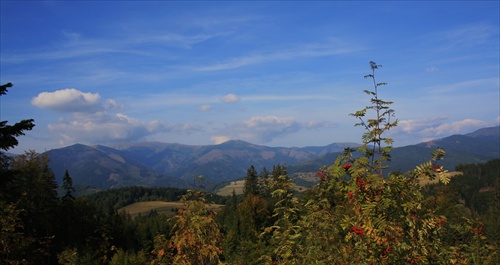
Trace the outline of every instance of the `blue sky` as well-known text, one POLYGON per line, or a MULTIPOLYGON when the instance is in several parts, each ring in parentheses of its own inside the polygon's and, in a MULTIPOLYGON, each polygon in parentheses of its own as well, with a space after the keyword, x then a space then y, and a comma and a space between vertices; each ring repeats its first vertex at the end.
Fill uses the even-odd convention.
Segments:
POLYGON ((304 146, 325 145, 335 142, 361 142, 362 128, 353 126, 357 121, 348 115, 364 107, 370 99, 361 91, 372 88, 370 81, 362 77, 370 72, 369 62, 374 61, 383 66, 376 74, 377 82, 388 82, 380 91, 381 98, 392 102, 400 125, 389 133, 397 147, 460 133, 468 133, 480 128, 499 125, 500 108, 499 1, 479 1, 309 2, 292 1, 255 2, 85 1, 1 1, 0 46, 1 57, 0 82, 15 84, 1 100, 1 119, 11 123, 27 118, 35 119, 36 127, 21 138, 16 152, 31 149, 42 151, 78 143, 91 144, 108 144, 117 142, 148 141, 189 144, 216 144, 233 138, 268 146, 304 146))

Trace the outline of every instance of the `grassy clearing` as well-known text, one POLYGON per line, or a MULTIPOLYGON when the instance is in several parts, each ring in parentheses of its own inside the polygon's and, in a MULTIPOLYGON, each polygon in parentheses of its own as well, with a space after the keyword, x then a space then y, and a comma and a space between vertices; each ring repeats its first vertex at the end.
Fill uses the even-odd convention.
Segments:
MULTIPOLYGON (((117 211, 121 212, 125 212, 132 217, 135 217, 139 215, 146 215, 150 212, 154 210, 158 213, 165 214, 169 216, 175 216, 178 209, 184 208, 184 203, 180 202, 175 202, 153 201, 148 201, 144 202, 136 202, 121 208, 117 211)), ((220 209, 224 205, 212 204, 208 206, 210 210, 216 210, 220 209)))
POLYGON ((237 181, 231 181, 231 183, 230 184, 225 186, 217 191, 217 195, 224 196, 231 196, 233 192, 233 190, 235 191, 236 195, 243 194, 243 190, 245 181, 243 180, 239 180, 237 181))
MULTIPOLYGON (((244 185, 245 181, 243 180, 240 180, 236 181, 231 181, 231 183, 230 184, 225 186, 217 191, 216 194, 222 196, 231 196, 234 189, 234 191, 236 195, 243 194, 244 185)), ((306 190, 308 188, 294 184, 293 183, 294 190, 296 190, 301 192, 306 190)))
MULTIPOLYGON (((420 178, 419 181, 420 185, 423 186, 430 184, 435 184, 439 182, 439 178, 437 177, 432 180, 431 180, 428 178, 420 178)), ((455 171, 451 172, 448 172, 446 173, 448 177, 452 178, 452 177, 460 175, 463 175, 463 172, 455 171)))

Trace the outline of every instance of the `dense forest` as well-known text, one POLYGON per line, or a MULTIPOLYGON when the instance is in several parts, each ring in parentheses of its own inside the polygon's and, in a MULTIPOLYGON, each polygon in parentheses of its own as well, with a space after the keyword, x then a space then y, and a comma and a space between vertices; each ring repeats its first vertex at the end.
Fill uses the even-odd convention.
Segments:
MULTIPOLYGON (((374 88, 364 92, 371 97, 370 105, 352 114, 367 131, 362 137, 363 145, 356 150, 348 148, 331 164, 317 170, 318 185, 300 192, 293 189, 293 180, 289 177, 285 165, 276 165, 268 171, 265 167, 259 172, 250 164, 246 174, 243 194, 223 197, 204 192, 202 179, 197 179, 192 189, 131 187, 99 192, 75 198, 71 172, 65 171, 62 184, 59 188, 46 156, 29 151, 22 155, 11 157, 1 154, 0 205, 0 258, 4 264, 412 264, 500 264, 498 249, 500 245, 500 158, 482 164, 463 164, 454 169, 464 174, 452 177, 441 164, 447 152, 439 147, 431 153, 429 161, 408 172, 391 172, 386 163, 391 159, 392 139, 384 137, 386 131, 397 125, 393 110, 389 108, 391 102, 380 100, 378 88, 386 83, 375 83, 375 71, 380 66, 372 62, 370 66, 372 71, 367 77, 373 80, 374 88), (139 201, 180 201, 184 206, 171 215, 153 212, 133 218, 118 210, 122 207, 139 201), (421 186, 421 179, 438 179, 440 182, 421 186), (214 203, 226 205, 216 212, 207 206, 214 203), (373 113, 374 118, 367 118, 368 113, 373 113)), ((1 149, 5 151, 17 145, 17 137, 34 127, 34 120, 23 120, 10 126, 3 120, 0 124, 1 149)), ((2 96, 13 85, 2 85, 2 96)))

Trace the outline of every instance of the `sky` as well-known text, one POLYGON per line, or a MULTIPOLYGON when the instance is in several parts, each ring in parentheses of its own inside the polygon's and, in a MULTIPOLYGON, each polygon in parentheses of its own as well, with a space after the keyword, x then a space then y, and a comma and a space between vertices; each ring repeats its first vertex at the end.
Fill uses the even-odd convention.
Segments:
POLYGON ((80 143, 89 145, 152 141, 193 145, 209 145, 237 139, 260 145, 290 147, 321 146, 337 142, 360 142, 364 129, 353 125, 359 121, 348 115, 369 105, 370 98, 362 90, 373 90, 373 82, 363 77, 371 73, 369 61, 382 65, 375 73, 376 81, 388 84, 379 88, 379 98, 391 102, 399 123, 385 135, 393 138, 397 147, 457 134, 465 134, 485 127, 498 126, 500 122, 500 86, 499 1, 185 1, 1 1, 0 7, 0 82, 15 84, 0 100, 0 119, 12 124, 23 119, 34 118, 36 126, 19 139, 20 145, 9 152, 18 153, 28 150, 44 151, 80 143))

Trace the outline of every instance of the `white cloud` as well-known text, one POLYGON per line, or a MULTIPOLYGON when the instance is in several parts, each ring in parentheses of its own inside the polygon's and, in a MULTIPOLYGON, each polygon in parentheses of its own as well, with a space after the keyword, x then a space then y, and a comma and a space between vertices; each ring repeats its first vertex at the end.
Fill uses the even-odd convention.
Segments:
POLYGON ((491 124, 485 121, 470 119, 466 119, 450 123, 445 123, 435 127, 427 128, 421 131, 422 134, 427 135, 437 135, 441 136, 446 135, 459 134, 468 133, 480 128, 489 126, 491 124))
POLYGON ((222 136, 222 135, 220 136, 213 136, 211 137, 211 141, 215 144, 220 144, 228 141, 232 139, 231 138, 227 136, 222 136))
POLYGON ((222 98, 221 97, 221 101, 225 103, 236 103, 240 101, 240 97, 234 94, 231 93, 226 95, 222 98))
POLYGON ((248 120, 244 122, 249 128, 261 129, 265 129, 269 126, 284 128, 290 127, 296 123, 295 119, 290 117, 282 118, 274 116, 259 116, 257 117, 253 117, 248 120))
POLYGON ((203 105, 199 106, 198 110, 201 112, 203 112, 211 110, 211 106, 209 105, 203 105))
POLYGON ((111 99, 107 99, 105 103, 104 104, 104 108, 107 110, 121 110, 125 107, 122 105, 117 103, 115 100, 111 99))
POLYGON ((439 71, 439 70, 436 66, 432 66, 427 68, 426 67, 425 71, 431 73, 439 71))
POLYGON ((42 92, 32 99, 31 103, 35 106, 42 108, 50 109, 55 111, 62 112, 94 112, 101 108, 100 102, 102 97, 97 93, 88 93, 82 92, 73 88, 69 88, 67 89, 59 90, 52 92, 42 92))
POLYGON ((402 120, 398 121, 398 126, 392 131, 401 130, 406 133, 411 133, 418 132, 427 128, 432 127, 438 126, 444 122, 447 118, 448 117, 435 117, 437 118, 433 118, 414 120, 402 120))
POLYGON ((447 118, 445 117, 437 117, 439 118, 434 118, 415 120, 403 120, 398 122, 398 126, 391 131, 395 133, 414 134, 419 136, 422 141, 434 139, 449 136, 455 134, 464 134, 472 132, 483 127, 496 126, 498 125, 498 121, 491 122, 473 119, 467 119, 451 122, 446 122, 447 118))

